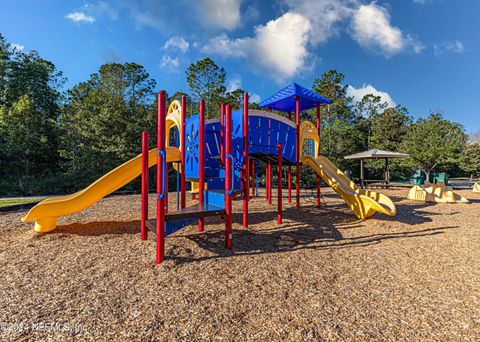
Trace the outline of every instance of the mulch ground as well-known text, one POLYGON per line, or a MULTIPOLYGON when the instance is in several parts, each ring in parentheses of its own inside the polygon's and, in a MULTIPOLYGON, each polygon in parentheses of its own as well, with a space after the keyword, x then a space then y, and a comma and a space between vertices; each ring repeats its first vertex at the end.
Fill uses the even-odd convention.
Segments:
MULTIPOLYGON (((136 195, 109 197, 83 212, 61 219, 57 231, 42 235, 32 232, 33 224, 19 222, 24 213, 12 213, 0 216, 0 340, 68 339, 105 340, 394 340, 480 340, 480 195, 467 190, 458 192, 472 200, 473 204, 424 204, 405 200, 407 189, 395 190, 379 190, 394 199, 399 213, 394 217, 379 215, 364 221, 357 220, 337 195, 326 189, 322 209, 316 209, 307 197, 302 200, 302 209, 298 211, 286 205, 283 225, 276 224, 276 202, 269 207, 263 197, 250 201, 249 230, 240 227, 242 201, 234 202, 234 251, 224 250, 224 223, 216 218, 206 219, 206 233, 199 234, 193 224, 166 239, 166 262, 155 266, 155 235, 151 233, 148 241, 140 241, 140 197, 136 195)), ((152 195, 150 215, 154 216, 154 199, 152 195)))

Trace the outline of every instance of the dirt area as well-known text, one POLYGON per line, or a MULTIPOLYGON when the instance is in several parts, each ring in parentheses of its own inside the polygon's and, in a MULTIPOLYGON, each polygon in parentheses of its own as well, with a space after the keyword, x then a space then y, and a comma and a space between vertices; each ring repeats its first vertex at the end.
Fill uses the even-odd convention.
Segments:
MULTIPOLYGON (((27 340, 50 337, 55 340, 81 339, 92 340, 333 340, 480 340, 480 195, 467 190, 458 192, 474 202, 470 204, 424 204, 405 200, 407 189, 381 190, 394 200, 398 213, 395 217, 379 215, 364 221, 357 220, 337 195, 326 189, 321 209, 314 208, 311 199, 302 198, 302 209, 298 211, 286 205, 283 225, 276 224, 276 202, 269 207, 263 197, 250 201, 250 229, 241 228, 241 201, 234 202, 234 251, 224 250, 224 225, 220 219, 206 219, 206 233, 198 234, 196 226, 189 226, 166 239, 166 262, 155 266, 155 235, 151 232, 148 241, 140 241, 140 196, 118 196, 105 199, 86 211, 60 219, 58 230, 41 236, 32 231, 33 223, 20 223, 23 212, 0 216, 0 340, 27 340)), ((154 215, 153 195, 150 215, 154 215)))

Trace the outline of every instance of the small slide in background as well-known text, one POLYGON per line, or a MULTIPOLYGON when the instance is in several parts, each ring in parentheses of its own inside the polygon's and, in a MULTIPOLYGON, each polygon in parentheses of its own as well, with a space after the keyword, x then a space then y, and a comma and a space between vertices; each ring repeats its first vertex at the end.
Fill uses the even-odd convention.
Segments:
POLYGON ((326 158, 321 156, 315 158, 308 156, 303 156, 302 163, 311 167, 334 191, 340 195, 353 212, 357 218, 364 219, 372 216, 376 211, 390 216, 396 215, 396 208, 393 202, 387 196, 371 191, 361 189, 353 182, 340 170, 326 158))
MULTIPOLYGON (((80 191, 70 195, 46 199, 38 204, 29 211, 26 216, 22 218, 23 222, 35 220, 35 226, 34 228, 36 232, 47 232, 56 228, 57 217, 69 215, 83 210, 91 206, 107 195, 121 188, 133 180, 141 174, 142 166, 142 159, 141 154, 136 157, 119 166, 103 176, 87 187, 80 191)), ((166 147, 166 154, 167 162, 180 162, 180 150, 175 147, 166 147)), ((157 164, 157 149, 153 149, 149 151, 149 168, 157 164)))
POLYGON ((476 193, 480 193, 480 186, 479 182, 475 182, 474 186, 473 187, 473 192, 476 193))
POLYGON ((448 203, 469 203, 469 200, 462 196, 456 193, 452 190, 446 189, 444 185, 435 185, 428 187, 423 188, 417 185, 416 185, 410 189, 406 199, 425 202, 448 203))

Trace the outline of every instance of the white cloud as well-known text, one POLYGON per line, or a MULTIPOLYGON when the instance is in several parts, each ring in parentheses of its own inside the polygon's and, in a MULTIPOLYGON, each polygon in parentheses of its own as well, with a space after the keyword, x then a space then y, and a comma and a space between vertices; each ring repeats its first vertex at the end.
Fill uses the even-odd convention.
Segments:
POLYGON ((350 85, 347 88, 347 97, 353 97, 353 102, 356 103, 362 100, 365 95, 371 94, 375 96, 379 96, 381 98, 382 102, 386 102, 388 105, 388 107, 395 107, 396 104, 391 97, 387 92, 380 91, 375 88, 369 84, 365 84, 360 88, 356 88, 350 85))
POLYGON ((241 20, 241 16, 240 7, 243 0, 201 0, 194 3, 199 13, 198 17, 203 25, 207 27, 230 30, 237 28, 240 24, 241 20))
POLYGON ((97 20, 92 16, 88 15, 82 12, 73 12, 66 15, 66 18, 69 19, 74 22, 78 23, 82 22, 89 23, 93 23, 97 20))
MULTIPOLYGON (((415 40, 412 37, 410 42, 412 46, 413 50, 413 51, 415 54, 419 54, 423 52, 425 50, 425 46, 422 42, 415 40)), ((409 38, 411 37, 409 36, 408 36, 409 38)))
POLYGON ((358 5, 358 0, 284 0, 290 10, 290 11, 298 13, 306 17, 311 21, 312 29, 310 40, 312 44, 325 43, 330 39, 339 35, 341 31, 343 23, 350 19, 358 5))
POLYGON ((119 18, 119 11, 116 7, 111 5, 109 2, 103 1, 98 1, 98 2, 94 4, 92 3, 88 3, 83 6, 83 8, 87 14, 88 14, 94 17, 106 16, 111 19, 115 20, 119 18))
POLYGON ((19 44, 15 43, 11 44, 10 45, 11 50, 18 52, 20 52, 24 50, 24 45, 19 44))
POLYGON ((310 20, 302 15, 290 12, 287 12, 278 19, 269 21, 265 26, 256 27, 256 38, 254 41, 254 50, 259 62, 267 69, 274 73, 279 73, 280 78, 283 76, 290 77, 296 74, 303 66, 304 62, 307 58, 308 54, 307 48, 308 36, 311 30, 311 25, 310 20))
POLYGON ((236 90, 241 88, 242 86, 242 82, 241 78, 237 77, 230 79, 229 84, 228 82, 226 89, 227 87, 227 92, 232 92, 236 90))
POLYGON ((230 40, 227 35, 223 34, 211 39, 201 50, 206 53, 214 53, 219 54, 225 57, 238 57, 251 59, 264 70, 269 71, 271 76, 279 81, 295 75, 302 69, 309 54, 307 50, 308 36, 311 30, 311 25, 309 19, 297 13, 288 12, 275 20, 269 21, 266 25, 255 27, 255 36, 244 38, 230 40))
POLYGON ((261 98, 258 94, 254 93, 250 93, 252 94, 249 94, 249 103, 258 103, 256 104, 260 103, 261 99, 261 98))
POLYGON ((248 56, 252 41, 252 38, 231 39, 224 33, 210 39, 206 44, 201 47, 202 52, 216 54, 220 55, 224 57, 246 57, 248 56))
POLYGON ((373 2, 368 5, 362 5, 358 8, 353 16, 351 25, 352 29, 352 38, 358 42, 361 47, 383 54, 388 57, 396 54, 410 46, 415 53, 420 53, 423 49, 423 45, 415 40, 412 36, 403 34, 399 28, 392 25, 390 21, 390 15, 386 9, 373 2))
POLYGON ((175 73, 179 72, 178 68, 180 63, 178 58, 171 57, 170 55, 166 54, 164 55, 163 55, 161 60, 160 63, 160 67, 166 70, 166 71, 175 73))
POLYGON ((175 36, 173 37, 172 37, 166 41, 163 47, 164 50, 170 49, 174 50, 178 50, 177 49, 183 53, 184 53, 188 52, 190 44, 183 37, 179 36, 175 36))
POLYGON ((281 0, 289 10, 279 17, 255 28, 254 35, 232 39, 227 34, 223 33, 208 40, 201 49, 204 53, 220 55, 224 57, 245 58, 251 60, 254 67, 267 72, 278 81, 297 75, 320 57, 309 53, 310 48, 326 42, 343 32, 348 33, 361 47, 383 55, 387 58, 399 53, 409 51, 419 55, 426 47, 413 36, 405 33, 399 28, 392 25, 390 15, 387 9, 374 2, 365 5, 362 0, 281 0))
MULTIPOLYGON (((230 80, 227 85, 227 92, 232 92, 234 91, 242 88, 242 79, 239 77, 235 77, 231 79, 230 80)), ((261 97, 258 94, 254 93, 249 93, 249 103, 258 103, 261 101, 261 97)))
POLYGON ((414 3, 422 4, 422 5, 426 4, 433 3, 433 0, 413 0, 414 3))
POLYGON ((455 40, 455 41, 436 44, 435 43, 433 47, 434 51, 434 55, 438 57, 442 55, 447 53, 451 53, 460 54, 465 52, 466 50, 465 46, 463 42, 458 40, 455 40))

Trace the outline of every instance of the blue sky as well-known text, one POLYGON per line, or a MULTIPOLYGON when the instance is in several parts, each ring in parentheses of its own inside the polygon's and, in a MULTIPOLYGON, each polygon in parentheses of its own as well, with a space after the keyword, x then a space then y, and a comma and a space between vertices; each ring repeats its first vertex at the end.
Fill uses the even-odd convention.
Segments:
POLYGON ((313 80, 332 67, 345 74, 350 94, 358 98, 367 93, 377 93, 390 103, 405 105, 415 117, 427 116, 430 110, 441 110, 448 119, 462 123, 468 133, 480 130, 476 101, 478 81, 480 77, 479 59, 480 0, 392 0, 388 1, 340 0, 284 0, 262 1, 238 0, 139 0, 135 1, 121 0, 62 1, 58 0, 3 0, 0 9, 0 31, 9 42, 26 51, 35 49, 45 58, 53 61, 68 79, 67 87, 85 80, 105 62, 134 62, 144 65, 159 87, 171 93, 177 90, 187 90, 184 71, 189 64, 208 55, 227 70, 229 89, 241 87, 247 90, 257 99, 264 99, 293 80, 310 88, 313 80))

